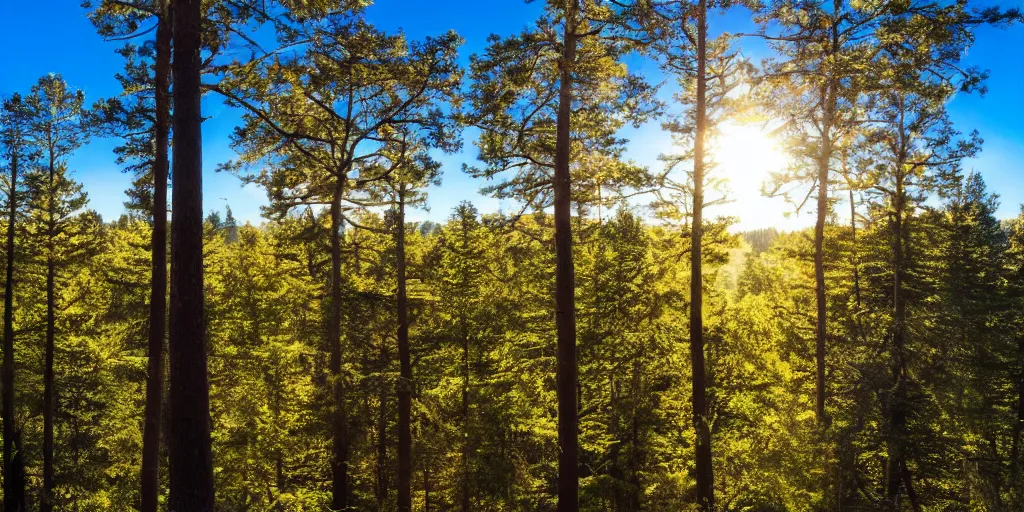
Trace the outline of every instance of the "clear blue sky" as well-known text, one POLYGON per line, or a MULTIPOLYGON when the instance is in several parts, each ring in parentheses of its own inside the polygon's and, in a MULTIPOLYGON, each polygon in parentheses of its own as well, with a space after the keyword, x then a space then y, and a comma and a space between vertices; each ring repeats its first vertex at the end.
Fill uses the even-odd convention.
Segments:
MULTIPOLYGON (((113 51, 123 43, 106 42, 97 36, 78 0, 13 0, 0 3, 0 47, 3 51, 0 72, 0 96, 28 89, 40 76, 52 72, 61 73, 69 83, 86 91, 88 102, 120 93, 114 74, 122 68, 122 60, 113 51)), ((982 174, 991 189, 1003 198, 999 217, 1015 216, 1024 200, 1024 81, 1024 60, 1020 52, 1024 45, 1024 27, 1017 26, 1007 30, 982 29, 966 59, 967 63, 991 70, 988 93, 985 97, 971 96, 957 97, 949 108, 960 130, 978 129, 986 142, 982 154, 967 165, 982 174)), ((470 54, 481 51, 489 34, 513 34, 533 21, 542 2, 527 4, 521 0, 377 0, 369 11, 370 20, 387 31, 402 29, 413 39, 454 29, 466 40, 462 55, 464 63, 470 54)), ((259 206, 265 199, 261 190, 242 188, 236 177, 212 171, 217 164, 234 157, 226 139, 238 116, 213 96, 204 103, 204 115, 212 116, 204 125, 204 198, 206 210, 220 210, 228 202, 239 219, 259 222, 259 206)), ((121 173, 114 161, 112 150, 118 141, 99 139, 80 151, 71 161, 77 179, 84 184, 92 206, 110 221, 123 211, 124 190, 129 187, 130 177, 121 173)), ((474 161, 473 133, 467 133, 464 153, 442 157, 444 169, 443 185, 430 191, 429 212, 420 212, 419 218, 443 219, 459 201, 470 199, 485 211, 512 207, 476 193, 482 184, 462 174, 461 163, 474 161)), ((668 139, 655 123, 626 133, 632 141, 627 155, 641 163, 658 165, 655 156, 666 149, 668 139)), ((749 17, 740 10, 712 22, 718 30, 741 32, 750 30, 749 17)), ((752 40, 743 41, 744 53, 758 60, 765 56, 763 46, 752 40)), ((742 219, 744 227, 758 227, 758 218, 742 219)), ((632 62, 646 71, 654 71, 650 63, 632 62)))

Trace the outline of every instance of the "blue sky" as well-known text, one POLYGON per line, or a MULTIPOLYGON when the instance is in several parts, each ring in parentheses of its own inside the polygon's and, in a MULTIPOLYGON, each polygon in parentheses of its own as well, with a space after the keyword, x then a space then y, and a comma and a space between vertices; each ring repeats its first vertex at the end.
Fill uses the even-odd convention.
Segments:
MULTIPOLYGON (((28 89, 42 74, 60 72, 69 83, 86 91, 88 102, 120 93, 114 75, 122 68, 122 59, 113 52, 121 42, 104 42, 95 32, 78 0, 38 0, 0 2, 0 48, 4 49, 0 80, 0 96, 28 89)), ((1024 111, 1024 65, 1018 55, 1024 44, 1024 26, 1007 29, 982 28, 965 61, 991 71, 988 95, 957 97, 950 106, 951 115, 961 130, 978 129, 986 143, 980 156, 967 163, 967 168, 980 171, 990 188, 1003 198, 999 217, 1015 216, 1024 200, 1024 124, 1019 120, 1024 111)), ((466 40, 461 59, 482 50, 489 34, 514 34, 536 18, 541 2, 528 4, 520 0, 377 0, 368 10, 371 21, 387 31, 402 29, 413 39, 454 29, 466 40)), ((254 188, 243 188, 235 176, 213 172, 217 164, 234 157, 226 139, 238 117, 213 96, 204 102, 204 115, 211 117, 204 125, 204 205, 207 210, 219 210, 229 203, 237 218, 259 223, 259 206, 265 201, 263 192, 254 188)), ((74 156, 70 164, 89 195, 92 206, 110 221, 123 211, 124 190, 129 187, 130 177, 120 172, 112 157, 116 140, 96 139, 74 156)), ((484 184, 461 173, 462 162, 474 162, 473 133, 465 133, 465 151, 440 157, 444 165, 443 184, 429 191, 428 212, 415 213, 414 218, 443 219, 461 200, 472 200, 482 211, 513 208, 476 192, 484 184)), ((746 167, 732 171, 735 202, 718 213, 740 216, 743 229, 776 225, 799 227, 810 221, 806 216, 782 220, 781 213, 787 205, 755 197, 764 170, 746 167)), ((655 122, 624 134, 631 140, 627 156, 643 164, 658 165, 656 155, 668 149, 669 139, 655 122)), ((736 10, 712 20, 713 30, 743 32, 751 29, 747 13, 736 10)), ((754 39, 741 41, 744 53, 758 61, 765 56, 763 45, 754 39)), ((629 63, 655 75, 652 64, 638 61, 629 63)), ((744 150, 742 142, 723 148, 735 152, 744 150)), ((667 100, 671 91, 667 89, 661 95, 667 100)))

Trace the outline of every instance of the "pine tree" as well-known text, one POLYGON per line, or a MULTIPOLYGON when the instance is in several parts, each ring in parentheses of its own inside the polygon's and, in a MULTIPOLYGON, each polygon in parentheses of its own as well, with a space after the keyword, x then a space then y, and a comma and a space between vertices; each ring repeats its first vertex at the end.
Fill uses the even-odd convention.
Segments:
POLYGON ((421 204, 425 201, 424 186, 439 183, 439 164, 426 153, 428 146, 415 138, 415 134, 400 125, 383 127, 381 131, 385 133, 393 131, 394 135, 387 137, 395 142, 381 149, 377 158, 363 161, 360 171, 363 176, 381 176, 386 187, 380 200, 390 205, 390 220, 393 225, 396 268, 397 345, 400 369, 398 390, 398 511, 407 512, 412 511, 412 398, 415 382, 413 377, 409 331, 409 312, 407 282, 406 227, 406 208, 411 205, 421 204))
POLYGON ((481 394, 473 392, 480 378, 475 370, 477 357, 485 348, 481 346, 484 336, 480 305, 483 301, 482 292, 485 250, 482 237, 486 236, 477 211, 470 203, 464 202, 455 208, 446 225, 442 227, 436 250, 439 254, 436 268, 437 292, 440 301, 445 334, 461 351, 458 374, 461 379, 461 402, 459 408, 459 467, 458 471, 459 487, 458 493, 459 509, 465 512, 473 509, 475 499, 474 476, 480 460, 474 456, 475 449, 479 444, 476 435, 479 425, 472 411, 474 407, 479 408, 475 398, 481 394))
POLYGON ((988 509, 1005 509, 1004 492, 1011 466, 1000 462, 1013 456, 1002 448, 1013 446, 1009 430, 1012 398, 1005 390, 1013 389, 1012 368, 1016 352, 1005 325, 1010 324, 1005 279, 1007 236, 994 215, 998 205, 997 198, 986 191, 984 182, 978 174, 970 173, 957 185, 939 214, 935 257, 936 281, 927 283, 924 288, 937 296, 941 309, 929 343, 938 355, 930 365, 929 373, 940 377, 928 384, 941 403, 958 405, 955 415, 962 418, 959 427, 952 425, 941 427, 950 431, 962 430, 964 439, 978 439, 968 445, 978 458, 973 470, 967 470, 971 478, 983 483, 979 494, 988 509))
POLYGON ((333 507, 340 510, 349 506, 348 450, 351 443, 347 429, 345 383, 342 374, 342 317, 343 311, 342 234, 352 194, 384 176, 352 176, 362 163, 381 156, 380 148, 399 141, 393 134, 403 131, 417 132, 428 146, 452 151, 459 146, 453 121, 440 111, 440 106, 452 101, 461 75, 453 56, 461 41, 454 32, 409 45, 402 37, 384 34, 364 22, 356 13, 342 10, 293 26, 279 27, 284 41, 301 38, 317 42, 291 60, 267 56, 234 67, 216 89, 232 104, 243 108, 245 126, 235 133, 235 143, 243 154, 243 164, 271 160, 275 165, 245 176, 247 181, 265 187, 271 201, 270 212, 280 214, 302 204, 329 204, 331 223, 331 298, 327 332, 334 401, 333 507))
POLYGON ((243 510, 254 507, 270 510, 287 510, 304 507, 317 507, 327 496, 317 488, 307 488, 303 481, 308 470, 302 467, 316 451, 317 438, 304 423, 307 411, 314 406, 316 383, 308 378, 316 358, 317 333, 303 326, 318 318, 317 295, 311 291, 314 284, 301 262, 290 259, 275 247, 280 227, 261 229, 248 225, 239 226, 234 242, 228 230, 214 230, 208 224, 205 244, 207 285, 209 291, 211 398, 215 458, 223 469, 217 473, 218 510, 243 510))
POLYGON ((642 81, 615 64, 618 59, 636 47, 642 38, 638 14, 640 7, 630 2, 607 4, 585 0, 570 0, 566 2, 549 2, 535 28, 503 41, 493 36, 485 56, 475 57, 471 65, 474 84, 470 97, 473 108, 466 121, 484 131, 479 144, 480 158, 487 167, 472 174, 491 177, 508 170, 516 170, 515 177, 485 190, 498 197, 516 197, 526 209, 553 206, 556 263, 555 310, 558 352, 556 378, 559 408, 559 510, 566 512, 578 510, 579 477, 577 395, 578 380, 571 208, 574 199, 592 191, 572 184, 608 181, 618 186, 645 183, 635 166, 620 163, 622 141, 613 135, 626 121, 638 123, 650 113, 650 91, 642 81), (574 121, 573 112, 588 112, 588 116, 577 115, 574 121))
POLYGON ((1024 206, 1016 218, 1010 220, 1005 227, 1008 245, 1006 255, 1007 267, 1006 271, 1008 307, 1011 311, 1008 327, 1016 338, 1013 347, 1016 351, 1012 359, 1013 363, 1011 367, 1017 395, 1012 398, 1015 402, 1011 410, 1013 414, 1012 425, 1010 431, 1009 486, 1012 492, 1012 503, 1019 505, 1024 503, 1024 491, 1021 478, 1021 438, 1024 431, 1024 338, 1019 334, 1024 328, 1024 317, 1022 304, 1024 297, 1024 206))
POLYGON ((766 103, 772 112, 786 120, 780 129, 791 138, 794 156, 800 166, 774 176, 771 193, 789 195, 795 191, 798 210, 812 197, 816 196, 815 248, 816 352, 816 420, 825 427, 830 423, 826 407, 828 388, 826 381, 828 332, 826 271, 824 267, 826 223, 831 212, 832 193, 829 188, 844 145, 857 127, 865 122, 864 105, 879 79, 873 72, 879 69, 876 62, 879 46, 877 31, 888 10, 884 7, 837 0, 816 2, 774 2, 762 15, 763 35, 779 57, 770 61, 765 71, 766 103), (808 186, 811 191, 792 190, 794 184, 808 186), (776 23, 778 32, 767 32, 776 23))
POLYGON ((585 475, 581 491, 581 506, 586 509, 597 508, 599 503, 609 503, 612 510, 636 510, 657 505, 648 502, 648 486, 664 472, 656 468, 660 458, 657 453, 658 433, 653 421, 672 369, 656 367, 655 361, 667 356, 676 347, 659 334, 669 308, 663 306, 664 293, 651 287, 657 278, 652 234, 636 214, 622 208, 612 217, 600 222, 586 241, 580 242, 579 275, 580 352, 581 360, 580 399, 587 414, 581 416, 581 457, 586 467, 598 468, 585 475))
POLYGON ((23 98, 18 94, 3 102, 0 114, 0 148, 6 161, 4 180, 6 196, 6 221, 4 319, 3 364, 2 369, 3 452, 4 512, 20 512, 28 509, 25 494, 25 463, 20 444, 21 435, 15 419, 14 310, 14 292, 17 250, 16 243, 16 234, 24 213, 24 177, 19 183, 19 176, 24 176, 34 164, 38 154, 30 142, 31 113, 23 98))
POLYGON ((710 6, 703 0, 695 6, 685 3, 667 3, 660 14, 670 25, 670 36, 655 46, 663 48, 663 66, 674 75, 682 90, 675 98, 687 107, 684 116, 664 125, 685 149, 683 154, 661 156, 667 162, 666 171, 659 176, 656 205, 666 217, 678 219, 689 216, 690 256, 690 290, 689 333, 691 362, 692 420, 695 437, 696 479, 696 502, 701 511, 715 510, 710 407, 708 401, 703 299, 704 295, 704 260, 705 232, 709 230, 704 218, 704 208, 722 202, 722 198, 706 199, 705 187, 713 189, 722 181, 714 178, 709 149, 722 122, 739 112, 741 100, 734 99, 737 91, 743 84, 744 74, 749 72, 749 64, 730 50, 731 39, 727 36, 709 42, 707 17, 710 6), (686 172, 679 178, 677 168, 686 164, 692 165, 692 171, 686 172))
POLYGON ((152 264, 148 338, 148 360, 141 488, 141 511, 155 512, 158 506, 159 484, 161 414, 164 376, 163 357, 166 328, 167 290, 167 193, 169 164, 171 51, 172 21, 169 0, 143 0, 133 3, 103 1, 89 15, 100 34, 107 38, 126 39, 139 37, 144 32, 139 28, 144 20, 155 18, 155 40, 152 45, 126 45, 120 52, 126 59, 125 72, 118 77, 126 97, 109 100, 96 106, 102 124, 125 141, 117 150, 119 162, 136 175, 126 206, 131 210, 140 210, 151 219, 153 226, 151 249, 152 264))
POLYGON ((173 119, 173 172, 172 207, 174 222, 171 227, 171 291, 169 317, 170 403, 169 442, 170 483, 169 509, 175 511, 213 512, 214 508, 214 490, 209 417, 210 413, 203 289, 201 89, 200 85, 202 9, 199 0, 175 0, 173 4, 173 119))
POLYGON ((72 218, 87 202, 80 185, 69 179, 66 159, 77 149, 86 143, 90 131, 83 108, 84 94, 69 87, 59 75, 49 75, 40 79, 26 99, 31 121, 31 141, 41 154, 40 172, 30 174, 30 206, 35 222, 32 231, 42 252, 42 260, 45 267, 46 329, 44 377, 43 487, 41 501, 41 510, 52 510, 54 503, 54 422, 55 410, 54 367, 56 327, 56 284, 58 268, 69 258, 80 254, 85 249, 77 246, 76 227, 72 218))

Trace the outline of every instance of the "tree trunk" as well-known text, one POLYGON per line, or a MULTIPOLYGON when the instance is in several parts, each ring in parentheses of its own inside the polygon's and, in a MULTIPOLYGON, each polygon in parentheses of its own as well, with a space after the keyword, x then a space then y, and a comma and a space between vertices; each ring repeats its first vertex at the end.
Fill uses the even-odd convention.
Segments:
POLYGON ((148 359, 142 457, 141 512, 156 512, 158 508, 160 451, 161 406, 163 388, 163 348, 166 329, 167 283, 167 218, 168 142, 170 126, 170 68, 171 36, 170 11, 166 2, 162 2, 161 16, 158 22, 156 38, 155 91, 155 151, 153 169, 154 184, 152 213, 153 225, 151 244, 152 266, 149 312, 148 359))
POLYGON ((48 138, 50 145, 48 153, 48 163, 46 263, 45 291, 46 295, 46 335, 44 351, 44 400, 43 415, 44 421, 43 444, 43 486, 40 504, 40 512, 48 512, 53 509, 52 494, 54 483, 53 469, 54 387, 55 299, 55 267, 54 254, 55 248, 54 241, 57 235, 54 207, 56 201, 55 182, 56 166, 52 133, 51 131, 48 138))
POLYGON ((201 69, 201 28, 202 8, 200 0, 174 0, 173 49, 173 130, 174 134, 172 208, 175 220, 171 225, 171 287, 169 316, 170 421, 169 426, 170 497, 167 509, 172 512, 213 512, 214 496, 210 428, 209 390, 204 315, 201 99, 200 79, 201 69))
MULTIPOLYGON (((834 150, 832 130, 835 124, 837 107, 836 90, 838 86, 834 78, 829 77, 821 86, 820 91, 822 104, 824 111, 821 123, 821 145, 817 163, 818 192, 815 231, 815 254, 814 259, 815 273, 816 321, 816 394, 815 407, 816 421, 819 426, 828 426, 829 422, 825 409, 826 393, 826 365, 827 317, 826 287, 824 269, 824 230, 829 209, 828 200, 828 182, 830 175, 830 167, 834 150)), ((834 55, 839 45, 839 35, 837 22, 832 22, 830 28, 830 45, 827 51, 830 57, 834 55)), ((838 12, 842 6, 840 0, 834 0, 832 8, 838 12)))
POLYGON ((563 51, 559 64, 560 78, 558 108, 556 122, 556 148, 553 185, 554 193, 554 216, 556 269, 555 276, 557 347, 556 385, 558 402, 558 438, 560 451, 558 469, 558 512, 576 512, 578 508, 578 430, 576 336, 574 265, 572 250, 570 157, 571 158, 571 122, 573 75, 577 41, 576 27, 577 1, 572 0, 566 14, 563 51))
POLYGON ((690 345, 692 372, 692 396, 693 420, 696 437, 695 449, 696 469, 696 496, 699 509, 703 512, 712 512, 714 508, 714 490, 710 426, 707 405, 702 312, 702 268, 703 194, 706 124, 706 73, 707 5, 706 0, 700 0, 698 8, 698 26, 696 114, 696 128, 694 148, 693 203, 691 254, 690 313, 690 345))
POLYGON ((331 233, 331 298, 330 305, 331 309, 327 335, 330 355, 330 368, 333 403, 332 420, 332 479, 333 490, 332 510, 348 510, 348 455, 347 414, 345 399, 343 377, 341 373, 341 326, 342 320, 341 257, 341 224, 342 220, 341 203, 344 191, 344 175, 338 177, 338 181, 330 209, 331 233))
MULTIPOLYGON (((46 298, 47 302, 44 380, 44 398, 43 479, 43 490, 40 503, 40 512, 47 512, 53 510, 53 499, 52 492, 54 485, 53 453, 54 447, 54 375, 55 301, 55 269, 53 257, 53 242, 54 237, 53 216, 51 211, 49 221, 50 227, 46 268, 46 298)), ((53 201, 53 168, 51 167, 50 191, 51 195, 50 200, 53 201)))
POLYGON ((17 183, 20 160, 19 152, 15 149, 11 155, 9 168, 11 172, 10 187, 8 194, 8 221, 6 237, 6 274, 4 304, 4 324, 2 382, 3 386, 2 406, 3 410, 3 466, 4 488, 4 512, 20 512, 26 509, 24 490, 24 476, 17 463, 15 439, 17 435, 14 416, 14 341, 13 318, 14 275, 15 261, 15 228, 17 221, 17 183))
MULTIPOLYGON (((827 311, 824 266, 824 231, 828 209, 828 180, 832 149, 827 120, 822 135, 822 152, 819 156, 817 173, 818 191, 814 244, 815 248, 814 260, 815 274, 816 318, 816 349, 815 353, 816 367, 816 389, 815 412, 818 425, 825 426, 827 422, 825 409, 826 389, 825 382, 826 378, 825 365, 827 326, 827 311)), ((827 102, 830 95, 827 87, 823 87, 823 99, 827 102)))
POLYGON ((907 377, 905 346, 906 328, 906 309, 904 289, 905 269, 905 239, 906 227, 904 223, 906 200, 902 174, 896 181, 894 204, 893 229, 893 264, 894 270, 893 293, 894 323, 892 337, 893 342, 892 349, 893 353, 892 370, 894 381, 894 388, 889 405, 889 419, 890 423, 887 498, 892 506, 898 509, 902 482, 911 480, 907 471, 905 457, 907 377))
MULTIPOLYGON (((385 385, 386 381, 382 378, 380 382, 377 434, 377 506, 379 510, 383 510, 389 490, 388 480, 387 457, 387 401, 388 395, 385 385)), ((379 358, 379 375, 384 375, 387 370, 388 363, 387 350, 385 344, 381 343, 379 358)))
POLYGON ((400 367, 400 376, 398 390, 398 512, 410 512, 412 507, 411 500, 411 479, 412 475, 411 458, 411 394, 413 386, 408 331, 405 252, 405 211, 404 190, 398 189, 398 214, 395 227, 397 272, 397 306, 398 328, 397 336, 400 367))
POLYGON ((859 252, 857 235, 856 206, 853 187, 850 183, 849 194, 850 208, 851 222, 850 220, 853 257, 853 286, 854 290, 857 319, 858 329, 860 323, 859 316, 862 310, 862 297, 860 281, 860 274, 859 270, 860 264, 859 252))

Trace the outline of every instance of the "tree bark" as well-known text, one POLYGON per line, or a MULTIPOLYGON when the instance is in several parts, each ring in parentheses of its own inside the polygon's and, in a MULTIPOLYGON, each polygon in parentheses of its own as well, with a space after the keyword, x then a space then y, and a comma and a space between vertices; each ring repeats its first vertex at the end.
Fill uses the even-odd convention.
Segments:
MULTIPOLYGON (((828 183, 832 149, 829 128, 826 120, 822 135, 822 146, 817 165, 818 193, 814 243, 815 249, 814 259, 815 275, 816 318, 816 348, 815 352, 816 370, 816 392, 815 409, 817 424, 826 426, 827 420, 825 408, 826 392, 826 375, 825 368, 827 325, 827 310, 824 267, 824 231, 828 209, 828 183)), ((830 95, 828 87, 823 87, 823 99, 827 102, 830 95)))
POLYGON ((400 367, 400 376, 398 390, 398 512, 411 512, 411 480, 412 476, 411 453, 411 394, 413 386, 408 332, 405 247, 405 200, 404 191, 399 187, 398 194, 398 214, 395 227, 397 272, 397 306, 398 328, 397 336, 400 367))
MULTIPOLYGON (((862 295, 860 281, 860 261, 857 234, 856 206, 853 187, 851 183, 849 190, 850 211, 851 219, 850 223, 851 229, 852 250, 854 254, 853 259, 853 284, 857 316, 862 310, 862 295)), ((859 315, 856 321, 859 329, 860 322, 859 315)))
MULTIPOLYGON (((387 460, 387 425, 388 421, 387 400, 389 395, 386 390, 385 379, 380 379, 377 435, 377 508, 382 511, 389 491, 387 460)), ((387 370, 388 364, 387 346, 382 342, 380 346, 379 357, 379 372, 382 376, 387 370)))
POLYGON ((908 380, 906 357, 906 306, 904 288, 906 265, 905 257, 907 228, 904 217, 906 213, 907 203, 904 168, 908 151, 904 136, 907 130, 901 114, 900 119, 900 138, 897 157, 895 162, 896 176, 893 198, 892 242, 893 246, 893 298, 892 371, 894 382, 894 388, 889 401, 888 478, 886 495, 891 506, 898 510, 902 484, 904 480, 909 482, 909 472, 903 477, 907 470, 905 450, 907 423, 907 390, 908 380))
POLYGON ((558 403, 558 438, 560 450, 558 468, 558 512, 576 512, 578 508, 578 433, 576 335, 574 266, 572 248, 570 159, 571 155, 571 122, 573 75, 577 42, 576 26, 577 0, 572 0, 565 16, 563 50, 559 65, 560 77, 558 107, 556 122, 556 147, 553 182, 554 196, 554 229, 556 265, 555 277, 557 348, 557 361, 556 384, 558 403))
POLYGON ((171 242, 171 286, 169 316, 170 421, 169 431, 170 495, 168 509, 172 512, 213 512, 214 497, 204 310, 201 100, 201 28, 202 8, 200 0, 174 0, 173 31, 173 172, 171 242))
MULTIPOLYGON (((55 301, 55 269, 53 257, 53 242, 54 237, 53 216, 51 211, 49 223, 49 229, 48 252, 46 266, 46 299, 47 303, 46 316, 46 330, 44 380, 44 405, 43 474, 43 491, 40 503, 40 512, 48 512, 53 510, 53 499, 52 492, 54 485, 53 453, 54 447, 54 375, 55 301)), ((51 167, 50 191, 52 204, 53 198, 53 181, 51 167)))
POLYGON ((699 509, 703 512, 712 512, 714 508, 714 489, 709 411, 706 396, 706 383, 702 311, 702 270, 703 192, 705 163, 706 111, 706 73, 707 5, 706 0, 700 0, 698 8, 698 34, 696 92, 696 125, 694 151, 693 198, 690 300, 690 345, 692 372, 692 396, 693 420, 696 437, 695 449, 696 469, 696 496, 699 509))
MULTIPOLYGON (((823 118, 821 122, 821 145, 817 163, 817 174, 818 190, 815 232, 815 256, 816 338, 815 358, 816 362, 816 394, 815 407, 816 421, 819 426, 827 426, 829 422, 825 409, 826 393, 826 366, 827 310, 826 287, 824 269, 824 230, 829 209, 828 200, 828 182, 830 175, 830 167, 834 150, 832 130, 835 124, 837 107, 836 90, 838 86, 834 78, 830 77, 820 87, 822 107, 824 107, 823 118)), ((830 26, 830 45, 827 50, 829 57, 834 56, 839 45, 838 21, 833 21, 830 26)), ((833 8, 836 13, 841 9, 841 1, 834 0, 833 8)))
POLYGON ((48 174, 46 234, 46 275, 45 279, 46 297, 46 335, 44 353, 44 402, 43 413, 44 421, 43 444, 43 486, 40 507, 40 512, 48 512, 53 509, 52 492, 54 485, 53 453, 54 447, 53 437, 54 421, 54 361, 55 327, 55 279, 54 242, 57 235, 54 207, 56 201, 55 180, 56 163, 54 152, 54 140, 52 130, 48 135, 49 146, 48 153, 48 174))
POLYGON ((341 326, 342 318, 341 259, 341 225, 342 219, 341 202, 344 192, 344 175, 337 177, 338 181, 330 209, 331 233, 331 307, 328 336, 333 403, 332 420, 332 480, 333 489, 332 510, 347 510, 349 505, 348 474, 348 458, 347 412, 345 404, 344 384, 341 372, 341 326))
POLYGON ((155 97, 155 153, 152 173, 154 181, 152 214, 153 224, 151 243, 152 268, 149 311, 148 358, 144 420, 140 512, 156 512, 158 508, 159 485, 161 406, 163 387, 163 350, 166 327, 167 285, 167 212, 168 158, 170 122, 170 86, 171 32, 170 12, 166 0, 162 4, 156 37, 156 58, 154 75, 155 97))
POLYGON ((24 477, 16 463, 17 457, 15 439, 17 435, 14 416, 14 349, 13 308, 15 257, 15 228, 17 221, 17 186, 20 158, 19 150, 13 149, 9 166, 11 171, 10 186, 8 193, 8 221, 6 237, 6 274, 4 304, 4 326, 2 378, 3 384, 3 466, 4 488, 4 512, 20 512, 25 510, 24 477))
POLYGON ((894 217, 894 260, 893 305, 894 309, 893 350, 893 365, 894 391, 889 403, 890 415, 889 466, 888 473, 887 497, 894 505, 898 504, 905 466, 904 445, 906 426, 906 411, 905 405, 907 390, 905 352, 905 332, 906 310, 904 291, 904 244, 903 233, 905 229, 903 225, 903 200, 902 183, 897 183, 896 211, 894 217))

